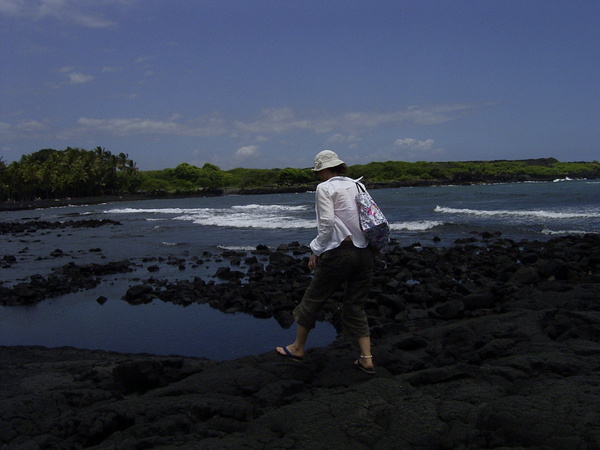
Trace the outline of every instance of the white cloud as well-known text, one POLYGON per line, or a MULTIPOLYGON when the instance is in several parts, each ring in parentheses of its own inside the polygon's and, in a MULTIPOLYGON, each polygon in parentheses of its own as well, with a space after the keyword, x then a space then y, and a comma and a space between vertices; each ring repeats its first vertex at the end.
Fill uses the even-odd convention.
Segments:
POLYGON ((302 130, 308 130, 318 134, 328 132, 335 131, 339 134, 344 131, 348 136, 354 135, 356 137, 361 130, 390 125, 406 124, 425 125, 433 125, 448 122, 463 116, 466 112, 474 108, 474 106, 465 104, 451 104, 422 107, 412 106, 401 110, 390 112, 350 112, 335 116, 323 113, 303 118, 297 116, 293 109, 288 107, 278 108, 271 108, 263 110, 257 119, 252 121, 238 121, 233 124, 236 129, 244 133, 274 135, 285 134, 302 130))
POLYGON ((90 75, 86 75, 81 73, 76 72, 72 72, 67 75, 71 84, 81 84, 86 83, 93 80, 95 77, 90 75))
POLYGON ((258 150, 259 146, 255 145, 251 145, 249 146, 245 146, 238 149, 235 154, 236 157, 240 157, 244 158, 256 156, 259 154, 258 150))
POLYGON ((15 15, 19 14, 22 7, 22 1, 18 0, 0 0, 0 13, 11 15, 15 15))
POLYGON ((433 156, 439 156, 445 152, 442 148, 435 147, 433 139, 419 140, 412 138, 405 138, 401 139, 397 139, 394 143, 394 146, 398 149, 391 158, 401 158, 407 160, 424 160, 432 157, 433 156))
POLYGON ((23 122, 18 125, 18 129, 30 133, 38 132, 39 131, 48 129, 48 125, 44 123, 37 121, 33 120, 29 120, 23 122))
POLYGON ((0 133, 2 134, 9 133, 7 132, 11 129, 11 125, 7 123, 3 122, 0 122, 0 133))
MULTIPOLYGON (((67 140, 89 136, 96 140, 103 135, 123 136, 162 135, 189 137, 206 137, 227 136, 232 139, 244 139, 244 142, 258 144, 268 141, 277 141, 281 146, 285 142, 292 142, 291 146, 312 134, 321 134, 327 130, 331 131, 329 138, 324 140, 322 144, 345 146, 348 150, 367 140, 367 134, 376 135, 375 129, 401 125, 405 126, 425 123, 430 124, 456 119, 474 106, 456 105, 440 105, 442 106, 420 108, 412 107, 390 113, 360 112, 346 113, 335 116, 325 113, 320 113, 300 118, 292 108, 271 108, 263 110, 253 121, 228 121, 218 112, 197 118, 187 119, 178 114, 163 118, 104 118, 80 117, 74 126, 62 128, 49 127, 50 122, 43 120, 37 123, 46 127, 43 133, 45 137, 52 136, 67 140)), ((443 150, 435 148, 433 140, 429 139, 421 141, 411 138, 402 138, 395 141, 395 157, 400 153, 405 154, 409 157, 421 155, 427 152, 434 154, 443 150)), ((4 134, 14 138, 28 139, 41 133, 32 120, 29 124, 31 135, 26 132, 24 127, 17 126, 1 127, 4 134)), ((73 84, 90 82, 95 77, 73 71, 73 67, 65 66, 59 70, 73 84)), ((248 145, 238 149, 237 156, 242 157, 259 155, 258 145, 248 145)), ((125 95, 129 99, 135 99, 138 94, 125 95)))
POLYGON ((165 120, 146 119, 138 118, 129 119, 125 118, 102 119, 84 118, 86 117, 79 118, 77 123, 79 127, 77 130, 71 130, 70 134, 92 133, 103 132, 114 135, 127 136, 150 134, 162 134, 178 136, 193 136, 206 137, 222 135, 226 133, 223 119, 217 114, 212 115, 184 122, 179 122, 180 116, 175 114, 165 120))
POLYGON ((107 18, 106 15, 98 11, 102 6, 113 6, 127 3, 127 0, 108 2, 100 2, 88 0, 0 0, 0 13, 2 14, 36 20, 51 19, 62 21, 90 28, 105 28, 115 25, 114 21, 107 18))
POLYGON ((140 64, 144 63, 152 58, 148 56, 141 56, 137 58, 134 61, 135 64, 140 64))
POLYGON ((349 148, 353 148, 357 146, 357 145, 362 139, 358 136, 354 134, 345 135, 338 133, 329 138, 326 142, 327 145, 335 146, 336 145, 345 145, 349 148))
POLYGON ((305 119, 297 119, 292 108, 284 107, 286 108, 272 108, 264 109, 256 120, 252 122, 245 122, 239 121, 234 124, 236 128, 243 132, 255 134, 284 134, 301 129, 310 129, 310 123, 305 119))
POLYGON ((136 119, 91 119, 82 117, 78 121, 78 125, 88 130, 103 131, 118 135, 156 134, 178 134, 179 125, 174 122, 134 118, 136 119))
POLYGON ((39 135, 47 136, 48 132, 50 128, 48 124, 43 122, 30 119, 31 120, 23 120, 14 124, 10 124, 5 122, 0 122, 0 135, 5 139, 14 139, 35 138, 41 136, 39 135))
MULTIPOLYGON (((298 132, 322 133, 326 129, 334 129, 338 131, 327 140, 328 144, 344 145, 348 148, 353 148, 364 139, 359 134, 366 128, 373 128, 408 120, 406 116, 413 117, 418 116, 420 121, 426 117, 432 118, 444 109, 440 107, 437 111, 429 114, 426 109, 416 111, 385 114, 365 113, 350 113, 337 116, 317 116, 309 118, 298 118, 292 108, 272 108, 263 110, 256 120, 245 122, 237 121, 228 123, 219 112, 198 118, 185 120, 181 115, 177 114, 162 120, 143 118, 117 118, 99 119, 82 117, 77 121, 78 129, 65 132, 64 135, 103 132, 115 135, 125 136, 149 134, 166 134, 178 136, 190 136, 207 137, 228 135, 234 137, 244 136, 254 142, 264 142, 276 136, 283 136, 298 132)), ((433 140, 419 141, 408 139, 397 139, 396 146, 404 150, 426 150, 433 145, 433 140)), ((90 77, 73 72, 69 76, 73 83, 90 81, 90 77)), ((257 150, 259 146, 251 145, 238 149, 239 156, 245 156, 257 150)), ((135 99, 138 94, 131 94, 128 98, 135 99)), ((451 112, 456 110, 452 108, 447 109, 451 112)))
POLYGON ((402 149, 406 150, 427 151, 432 149, 434 143, 433 139, 428 139, 424 141, 419 141, 415 139, 411 138, 406 138, 404 139, 397 139, 394 143, 394 145, 402 149))
POLYGON ((106 28, 115 25, 115 22, 99 15, 93 14, 93 15, 82 13, 73 12, 64 16, 71 21, 83 26, 91 28, 106 28))
POLYGON ((388 124, 409 123, 420 125, 430 125, 443 123, 454 120, 462 115, 468 110, 473 109, 473 105, 461 104, 451 104, 447 105, 437 105, 425 107, 411 106, 402 110, 384 113, 378 112, 354 112, 346 113, 337 120, 342 126, 350 126, 354 128, 372 128, 388 124))
POLYGON ((59 69, 55 72, 57 72, 64 75, 68 80, 68 84, 81 84, 86 83, 93 80, 95 77, 91 75, 88 75, 75 71, 75 67, 71 66, 64 66, 59 69))

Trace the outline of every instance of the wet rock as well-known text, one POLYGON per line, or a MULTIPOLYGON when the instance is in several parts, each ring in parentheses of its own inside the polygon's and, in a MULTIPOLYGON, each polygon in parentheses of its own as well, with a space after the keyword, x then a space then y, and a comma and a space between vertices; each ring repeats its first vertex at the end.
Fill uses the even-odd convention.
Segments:
POLYGON ((280 251, 270 253, 269 258, 269 265, 271 269, 284 269, 292 266, 296 264, 297 262, 296 258, 280 251))
POLYGON ((261 245, 257 245, 256 250, 252 253, 259 254, 270 254, 271 252, 271 251, 268 246, 267 246, 263 244, 259 244, 261 245))
POLYGON ((214 276, 221 279, 228 280, 238 280, 245 277, 246 276, 244 272, 238 271, 234 271, 229 267, 222 267, 218 268, 214 276))
POLYGON ((40 297, 38 290, 34 288, 29 284, 23 283, 19 283, 13 287, 10 291, 10 295, 18 297, 22 303, 26 304, 33 303, 40 297))
POLYGON ((131 286, 127 291, 125 295, 125 299, 128 303, 135 304, 143 303, 148 301, 149 295, 153 293, 153 286, 146 284, 131 286))
POLYGON ((10 264, 12 264, 17 262, 17 258, 15 256, 11 255, 4 255, 2 259, 2 261, 6 262, 10 264))
POLYGON ((98 220, 94 219, 89 219, 85 220, 80 220, 58 221, 52 222, 46 221, 34 220, 23 222, 16 222, 0 223, 0 234, 34 233, 38 230, 75 228, 92 228, 109 225, 121 225, 120 222, 107 219, 98 220))
POLYGON ((111 274, 131 271, 130 261, 118 261, 105 264, 90 264, 78 265, 71 262, 55 269, 52 274, 47 277, 38 274, 30 276, 30 281, 19 283, 5 291, 4 295, 0 296, 0 305, 9 305, 26 304, 35 303, 50 298, 84 289, 90 289, 97 286, 101 281, 98 277, 111 274))

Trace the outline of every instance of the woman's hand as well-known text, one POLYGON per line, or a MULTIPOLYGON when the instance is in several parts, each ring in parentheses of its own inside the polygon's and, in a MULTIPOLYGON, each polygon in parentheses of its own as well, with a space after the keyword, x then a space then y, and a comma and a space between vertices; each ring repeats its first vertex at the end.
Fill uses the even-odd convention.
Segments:
POLYGON ((311 271, 315 270, 317 265, 318 257, 317 255, 313 253, 309 258, 308 267, 311 271))

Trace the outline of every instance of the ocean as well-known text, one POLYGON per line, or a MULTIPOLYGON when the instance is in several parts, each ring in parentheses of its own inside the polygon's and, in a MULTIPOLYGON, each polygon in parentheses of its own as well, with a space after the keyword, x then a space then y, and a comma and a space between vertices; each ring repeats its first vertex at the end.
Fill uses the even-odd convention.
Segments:
MULTIPOLYGON (((315 235, 314 193, 150 200, 61 207, 26 211, 0 212, 1 222, 36 220, 59 221, 90 219, 111 219, 122 223, 117 226, 45 230, 17 235, 0 235, 0 258, 13 254, 18 263, 1 268, 0 285, 9 287, 36 274, 48 276, 54 268, 72 261, 77 264, 98 263, 127 259, 136 262, 136 272, 108 276, 97 288, 45 300, 33 306, 0 307, 0 345, 41 345, 49 347, 68 346, 124 352, 204 357, 216 360, 225 360, 272 350, 276 346, 289 344, 294 339, 294 328, 282 329, 274 319, 257 319, 245 314, 224 314, 205 305, 179 306, 156 300, 149 304, 132 306, 121 299, 128 287, 152 276, 172 281, 199 276, 207 281, 214 280, 215 269, 228 263, 217 256, 225 250, 250 251, 262 244, 274 249, 281 244, 296 242, 307 245, 315 235), (206 251, 214 256, 205 264, 182 268, 169 260, 202 256, 206 251), (146 270, 149 264, 159 265, 159 272, 151 274, 146 270), (49 256, 58 248, 64 255, 59 258, 49 256), (100 295, 109 299, 104 305, 95 301, 100 295)), ((450 246, 463 239, 479 239, 484 231, 515 240, 546 240, 556 236, 600 232, 600 180, 565 180, 552 182, 380 189, 370 191, 391 224, 391 237, 398 245, 450 246)), ((320 322, 309 337, 309 347, 326 345, 336 339, 334 327, 320 322)))

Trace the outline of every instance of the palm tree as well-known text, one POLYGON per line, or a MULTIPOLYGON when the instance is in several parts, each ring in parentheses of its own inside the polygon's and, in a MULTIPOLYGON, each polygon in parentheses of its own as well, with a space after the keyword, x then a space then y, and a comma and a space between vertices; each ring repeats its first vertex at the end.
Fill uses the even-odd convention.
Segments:
POLYGON ((9 191, 8 174, 8 170, 6 165, 2 157, 0 157, 0 201, 5 201, 9 199, 9 191))

